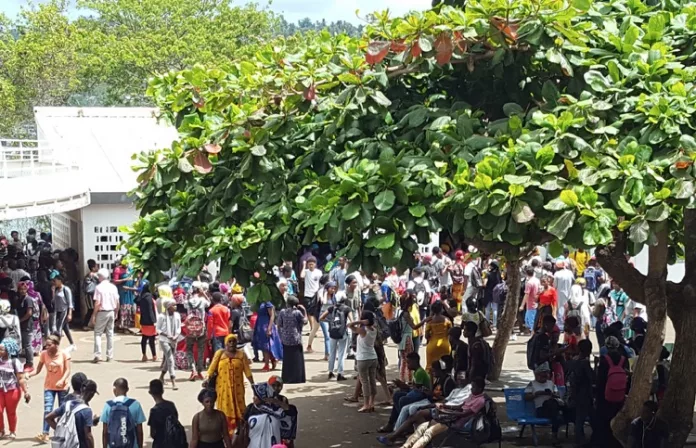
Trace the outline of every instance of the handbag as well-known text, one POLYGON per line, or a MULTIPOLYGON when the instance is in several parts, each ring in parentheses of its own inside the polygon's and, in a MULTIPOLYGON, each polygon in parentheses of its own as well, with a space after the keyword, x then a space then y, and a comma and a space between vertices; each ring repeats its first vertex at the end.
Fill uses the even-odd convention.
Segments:
POLYGON ((209 389, 216 390, 216 384, 218 375, 217 371, 208 377, 207 382, 206 388, 209 389))
POLYGON ((482 337, 487 337, 492 335, 493 334, 491 326, 489 321, 479 312, 481 316, 481 320, 479 324, 479 327, 481 334, 482 337))

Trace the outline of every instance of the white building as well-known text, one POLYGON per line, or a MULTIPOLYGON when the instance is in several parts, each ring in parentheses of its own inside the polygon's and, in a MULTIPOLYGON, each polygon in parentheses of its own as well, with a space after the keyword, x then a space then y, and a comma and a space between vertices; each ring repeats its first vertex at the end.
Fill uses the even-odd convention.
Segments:
POLYGON ((38 140, 33 142, 0 140, 0 192, 13 192, 0 196, 0 220, 5 220, 51 214, 54 247, 64 248, 71 247, 78 251, 83 272, 88 259, 95 259, 101 267, 110 267, 119 253, 118 245, 125 237, 118 229, 135 221, 138 213, 127 193, 137 187, 136 174, 132 169, 132 154, 169 146, 177 136, 176 130, 158 120, 158 110, 154 108, 96 108, 38 107, 34 109, 38 140))

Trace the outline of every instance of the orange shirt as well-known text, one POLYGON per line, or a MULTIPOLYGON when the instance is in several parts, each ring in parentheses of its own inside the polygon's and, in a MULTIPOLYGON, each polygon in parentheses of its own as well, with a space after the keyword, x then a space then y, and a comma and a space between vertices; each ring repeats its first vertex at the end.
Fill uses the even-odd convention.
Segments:
POLYGON ((558 299, 557 296, 557 292, 555 288, 551 287, 546 290, 542 291, 539 295, 539 302, 541 306, 557 306, 558 299))
POLYGON ((215 304, 209 311, 211 315, 211 323, 212 333, 214 337, 227 336, 229 333, 230 311, 228 307, 224 305, 220 304, 215 304))
POLYGON ((44 385, 44 390, 52 390, 54 391, 67 390, 69 385, 69 381, 62 387, 57 386, 58 381, 62 378, 65 372, 69 369, 70 357, 59 349, 54 357, 51 357, 48 352, 45 350, 40 353, 40 361, 43 363, 46 370, 46 375, 44 385))

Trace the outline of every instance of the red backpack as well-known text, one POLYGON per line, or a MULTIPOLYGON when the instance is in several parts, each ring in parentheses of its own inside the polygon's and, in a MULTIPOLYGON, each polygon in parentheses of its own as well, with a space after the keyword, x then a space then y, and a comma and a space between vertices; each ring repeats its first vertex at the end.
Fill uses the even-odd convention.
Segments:
POLYGON ((613 403, 620 403, 625 400, 627 380, 627 373, 623 367, 627 358, 622 356, 618 364, 614 364, 609 355, 605 355, 605 359, 608 363, 609 367, 605 389, 605 401, 613 403))

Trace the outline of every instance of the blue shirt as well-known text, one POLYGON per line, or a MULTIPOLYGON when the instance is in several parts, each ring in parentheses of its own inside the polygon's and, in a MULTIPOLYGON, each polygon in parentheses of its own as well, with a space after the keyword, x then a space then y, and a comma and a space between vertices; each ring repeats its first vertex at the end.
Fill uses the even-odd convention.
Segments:
MULTIPOLYGON (((88 407, 75 413, 75 426, 77 433, 80 448, 84 448, 88 447, 85 435, 85 427, 93 427, 93 411, 88 407)), ((54 411, 57 417, 61 417, 65 412, 66 403, 70 403, 71 410, 80 404, 82 404, 82 400, 66 401, 66 402, 54 411)))
MULTIPOLYGON (((145 423, 147 419, 140 404, 137 400, 133 400, 133 403, 129 407, 129 413, 134 425, 138 426, 137 425, 145 423)), ((110 417, 111 410, 111 406, 107 402, 104 406, 100 419, 101 422, 108 425, 110 417)), ((122 402, 129 398, 125 396, 118 396, 109 401, 118 402, 122 402)), ((136 441, 133 448, 139 448, 139 446, 136 439, 136 441)))

